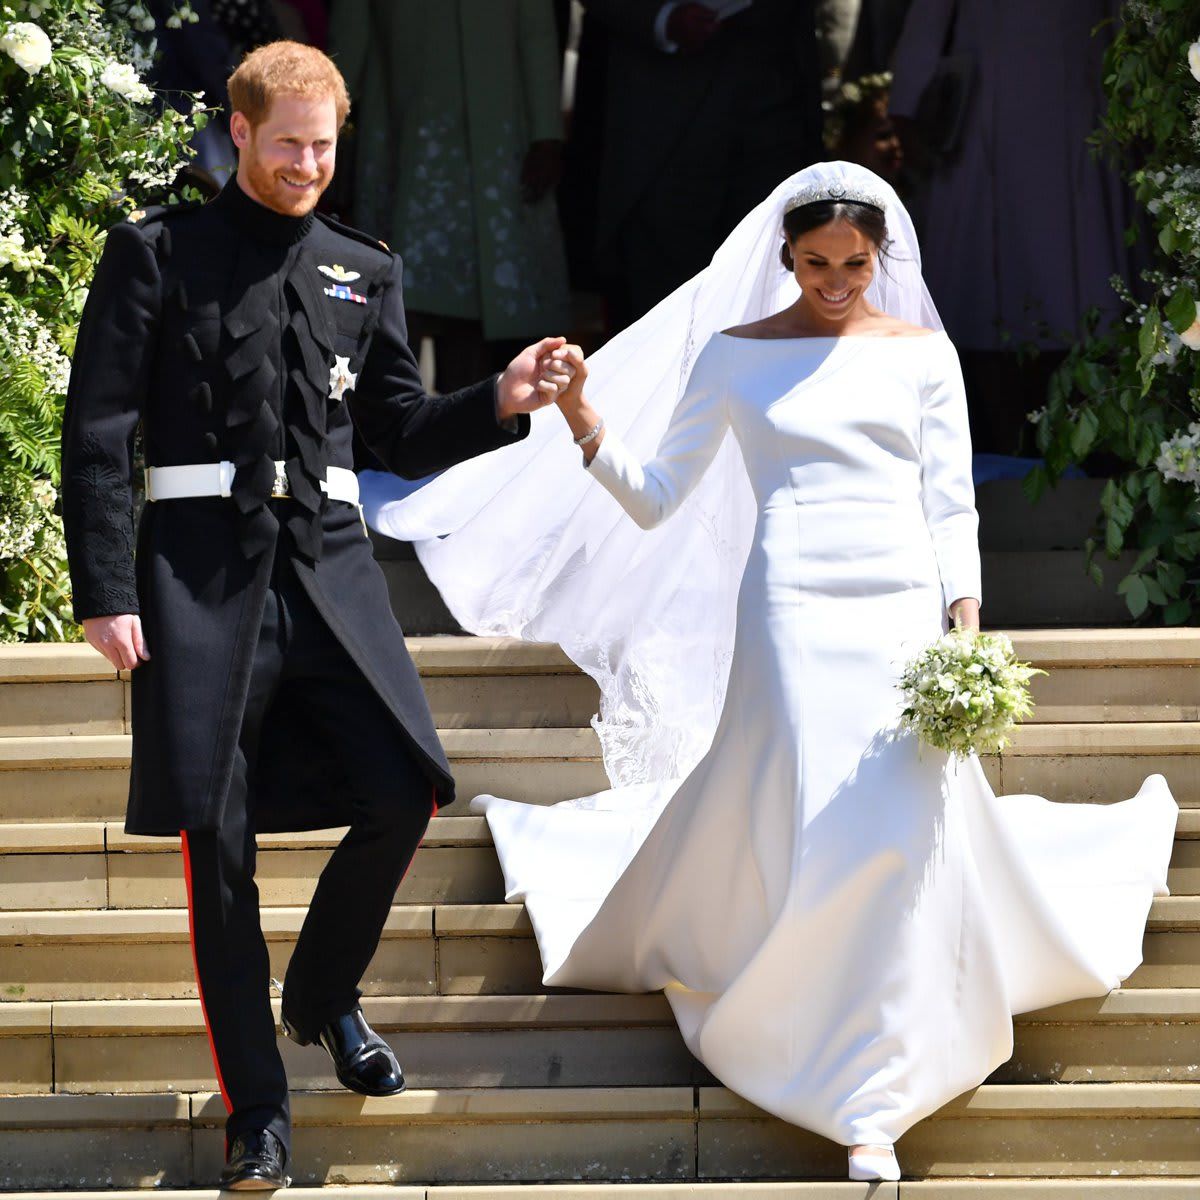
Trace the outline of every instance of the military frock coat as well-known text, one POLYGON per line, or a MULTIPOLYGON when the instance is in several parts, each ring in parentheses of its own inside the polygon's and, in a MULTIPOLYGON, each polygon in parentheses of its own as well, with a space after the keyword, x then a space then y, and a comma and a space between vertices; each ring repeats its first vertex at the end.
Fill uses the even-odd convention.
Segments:
MULTIPOLYGON (((155 210, 111 229, 80 321, 63 433, 63 508, 76 618, 139 613, 151 657, 132 673, 133 753, 127 831, 161 835, 220 827, 274 556, 288 552, 313 602, 387 708, 444 804, 454 795, 453 778, 356 506, 326 498, 319 487, 328 466, 352 467, 352 424, 385 465, 405 478, 416 478, 518 440, 528 432, 528 417, 502 425, 496 417, 495 378, 439 398, 425 393, 407 340, 400 259, 379 242, 320 216, 286 217, 251 200, 233 181, 208 205, 155 210), (145 464, 163 466, 230 461, 235 469, 230 496, 147 502, 134 540, 135 435, 140 426, 145 464), (272 498, 276 460, 286 462, 288 499, 272 498)), ((348 824, 351 814, 330 754, 304 730, 302 709, 282 697, 273 710, 260 752, 256 819, 259 830, 300 830, 348 824)))

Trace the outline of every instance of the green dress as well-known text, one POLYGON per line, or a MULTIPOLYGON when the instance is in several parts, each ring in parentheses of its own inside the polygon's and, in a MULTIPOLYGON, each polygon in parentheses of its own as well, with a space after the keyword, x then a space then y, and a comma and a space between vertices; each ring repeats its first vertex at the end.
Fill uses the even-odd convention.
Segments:
POLYGON ((520 198, 520 172, 528 147, 535 141, 562 138, 560 55, 550 0, 389 0, 364 4, 343 2, 333 9, 331 35, 333 53, 350 86, 358 145, 355 181, 355 219, 364 229, 385 239, 404 258, 406 305, 411 311, 481 321, 487 340, 530 338, 564 327, 569 315, 565 256, 554 194, 531 206, 520 198))

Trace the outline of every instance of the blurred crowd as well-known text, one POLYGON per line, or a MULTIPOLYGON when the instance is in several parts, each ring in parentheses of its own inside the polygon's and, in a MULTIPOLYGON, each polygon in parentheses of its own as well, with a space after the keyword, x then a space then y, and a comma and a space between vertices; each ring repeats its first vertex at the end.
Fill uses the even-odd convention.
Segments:
MULTIPOLYGON (((896 186, 919 224, 926 278, 965 367, 976 450, 1011 455, 1028 449, 1026 413, 1043 405, 1046 383, 1090 311, 1116 314, 1111 277, 1134 278, 1130 201, 1116 173, 1088 147, 1104 106, 1102 59, 1121 0, 682 0, 189 0, 197 21, 163 33, 159 85, 224 103, 223 80, 245 49, 282 36, 328 49, 347 78, 355 105, 339 151, 339 173, 322 206, 386 241, 406 259, 406 305, 435 387, 452 389, 507 361, 516 343, 563 329, 592 350, 700 270, 735 223, 785 177, 818 159, 845 158, 867 165, 896 186)), ((197 179, 218 187, 234 165, 226 130, 214 121, 198 145, 197 179)), ((165 19, 176 0, 156 0, 165 19)))

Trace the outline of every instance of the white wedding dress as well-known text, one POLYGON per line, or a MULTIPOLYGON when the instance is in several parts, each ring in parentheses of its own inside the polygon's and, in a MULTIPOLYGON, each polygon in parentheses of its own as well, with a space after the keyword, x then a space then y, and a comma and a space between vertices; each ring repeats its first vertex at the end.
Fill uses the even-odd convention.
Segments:
POLYGON ((666 520, 701 478, 731 429, 755 495, 757 521, 738 596, 734 651, 720 721, 708 752, 682 781, 645 783, 546 808, 480 796, 504 870, 509 900, 527 905, 550 985, 624 991, 665 990, 690 1050, 727 1086, 772 1113, 844 1144, 887 1143, 958 1094, 978 1084, 1012 1054, 1012 1014, 1110 991, 1138 966, 1148 907, 1165 886, 1178 809, 1160 775, 1122 804, 1056 804, 1030 795, 995 798, 975 757, 957 765, 898 730, 898 676, 905 661, 943 632, 948 602, 981 593, 966 408, 955 350, 945 335, 752 340, 717 333, 702 351, 655 459, 644 467, 610 430, 590 471, 645 528, 666 520))

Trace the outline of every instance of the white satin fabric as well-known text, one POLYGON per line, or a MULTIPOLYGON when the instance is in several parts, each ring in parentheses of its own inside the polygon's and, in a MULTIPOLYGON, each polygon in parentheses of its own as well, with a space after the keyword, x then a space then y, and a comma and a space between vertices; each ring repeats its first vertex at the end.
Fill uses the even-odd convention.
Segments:
POLYGON ((753 490, 757 518, 738 596, 734 652, 717 731, 706 754, 681 782, 650 781, 547 808, 480 796, 504 870, 508 899, 528 908, 550 985, 625 991, 665 990, 689 1047, 724 1084, 772 1113, 844 1144, 891 1143, 915 1122, 982 1080, 1012 1053, 1012 1014, 1109 991, 1136 968, 1151 898, 1163 893, 1178 810, 1161 775, 1149 778, 1135 798, 1111 806, 1054 804, 1033 796, 995 798, 975 758, 955 765, 898 729, 897 678, 906 659, 943 631, 948 601, 981 594, 966 412, 957 357, 947 337, 928 336, 754 341, 716 334, 703 350, 655 459, 645 466, 610 432, 590 472, 642 526, 658 525, 683 504, 732 430, 753 490))

